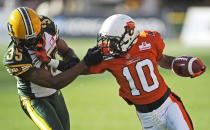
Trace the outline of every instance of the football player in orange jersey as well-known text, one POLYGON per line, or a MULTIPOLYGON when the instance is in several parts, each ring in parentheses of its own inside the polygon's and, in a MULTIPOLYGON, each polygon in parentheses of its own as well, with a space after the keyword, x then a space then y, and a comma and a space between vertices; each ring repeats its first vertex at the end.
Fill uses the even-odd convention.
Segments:
POLYGON ((136 109, 138 116, 141 121, 144 130, 192 130, 193 128, 192 122, 188 114, 185 109, 181 100, 175 93, 173 93, 165 82, 158 69, 158 65, 166 69, 171 69, 171 65, 175 57, 163 54, 163 52, 165 45, 159 33, 154 31, 144 31, 140 33, 137 28, 134 20, 130 17, 126 15, 122 14, 117 14, 109 17, 105 20, 100 29, 97 41, 100 48, 101 48, 104 55, 104 60, 100 64, 93 66, 89 67, 89 73, 95 74, 98 73, 102 73, 107 70, 113 74, 117 81, 120 86, 119 92, 121 97, 130 105, 134 105, 136 109))

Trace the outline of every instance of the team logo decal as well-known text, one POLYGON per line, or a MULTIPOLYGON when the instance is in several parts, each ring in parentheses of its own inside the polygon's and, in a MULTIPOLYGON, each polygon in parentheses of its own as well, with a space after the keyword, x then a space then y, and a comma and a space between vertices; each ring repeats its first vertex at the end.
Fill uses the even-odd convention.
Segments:
POLYGON ((141 46, 140 44, 139 47, 140 51, 151 49, 151 44, 146 42, 142 42, 141 46))

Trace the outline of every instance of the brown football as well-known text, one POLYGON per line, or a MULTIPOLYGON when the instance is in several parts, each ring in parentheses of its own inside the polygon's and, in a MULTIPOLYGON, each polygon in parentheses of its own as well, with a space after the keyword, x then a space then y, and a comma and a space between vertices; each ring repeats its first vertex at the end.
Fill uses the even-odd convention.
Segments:
POLYGON ((172 70, 178 75, 184 77, 190 77, 194 75, 196 73, 203 71, 203 64, 198 60, 199 59, 191 56, 180 56, 182 57, 178 57, 173 60, 172 66, 172 70))

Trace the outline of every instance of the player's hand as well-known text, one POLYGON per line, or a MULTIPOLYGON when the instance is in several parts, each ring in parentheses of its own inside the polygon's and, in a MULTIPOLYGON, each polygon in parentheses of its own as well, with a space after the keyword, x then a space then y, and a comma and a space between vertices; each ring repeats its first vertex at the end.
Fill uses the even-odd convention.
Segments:
POLYGON ((201 62, 200 58, 189 56, 180 56, 182 57, 178 57, 173 60, 172 64, 172 68, 173 72, 174 72, 178 75, 184 77, 189 77, 193 78, 199 76, 203 73, 205 72, 206 67, 202 61, 201 62))
POLYGON ((36 56, 38 57, 41 62, 46 63, 46 64, 50 62, 50 59, 47 55, 47 53, 43 45, 44 44, 38 43, 40 44, 37 44, 36 56))
POLYGON ((191 74, 191 78, 193 78, 199 76, 205 72, 206 68, 206 67, 203 62, 202 62, 200 58, 196 58, 201 66, 201 67, 200 71, 195 73, 192 75, 191 74))
POLYGON ((100 63, 103 59, 103 57, 101 53, 101 50, 97 47, 93 47, 95 48, 89 48, 84 58, 84 60, 87 66, 96 65, 100 63))

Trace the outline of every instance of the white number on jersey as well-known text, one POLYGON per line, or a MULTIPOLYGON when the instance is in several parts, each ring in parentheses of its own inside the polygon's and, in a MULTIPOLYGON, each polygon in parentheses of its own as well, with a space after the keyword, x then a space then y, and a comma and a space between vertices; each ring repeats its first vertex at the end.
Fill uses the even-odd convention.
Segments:
MULTIPOLYGON (((135 67, 136 70, 141 83, 142 87, 145 92, 150 92, 158 88, 159 87, 159 83, 156 76, 154 72, 154 67, 152 61, 148 59, 145 59, 145 60, 138 62, 135 67), (151 85, 149 85, 146 78, 145 73, 143 70, 143 66, 144 68, 146 65, 149 69, 151 78, 153 80, 153 84, 151 85)), ((130 89, 131 87, 131 92, 133 96, 136 96, 140 95, 140 91, 137 89, 134 81, 132 77, 128 67, 124 67, 123 70, 123 75, 125 76, 129 83, 130 89)))

